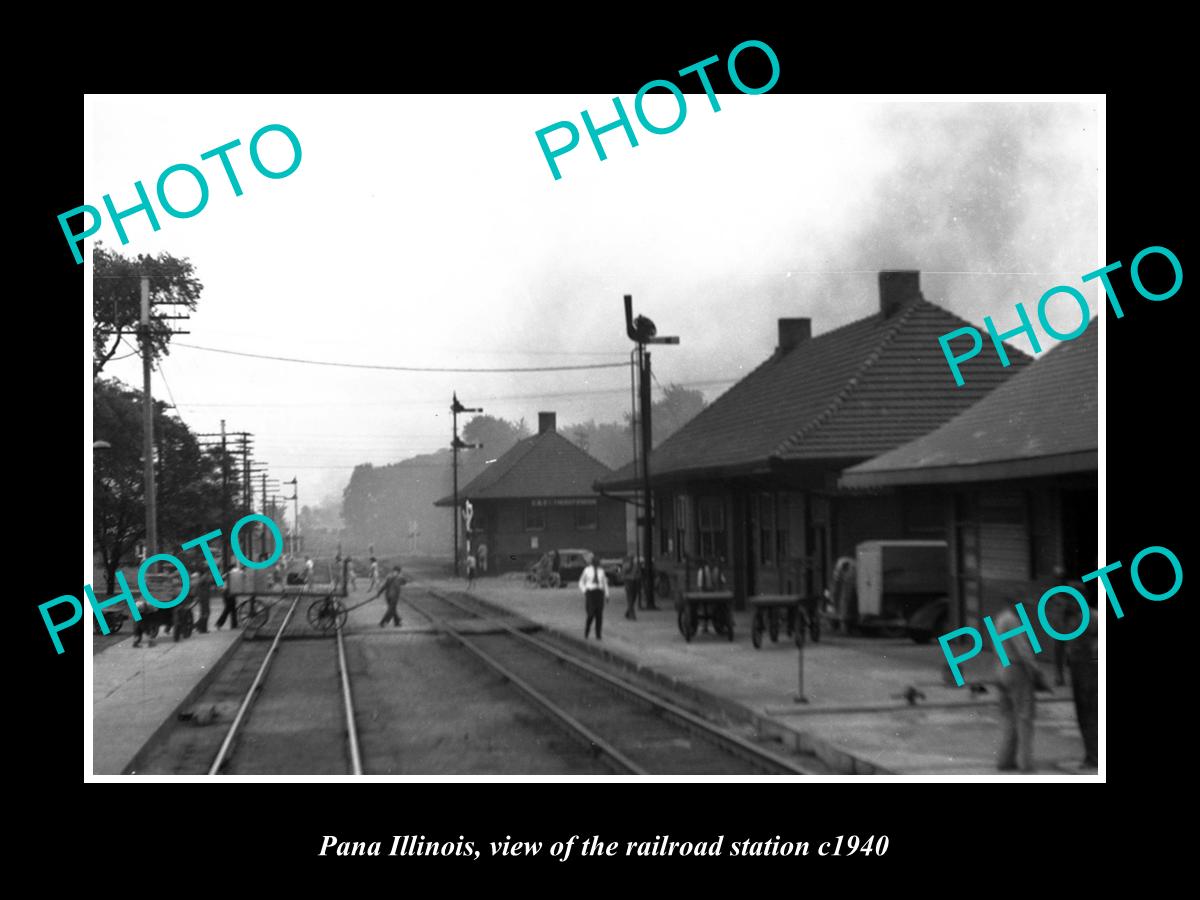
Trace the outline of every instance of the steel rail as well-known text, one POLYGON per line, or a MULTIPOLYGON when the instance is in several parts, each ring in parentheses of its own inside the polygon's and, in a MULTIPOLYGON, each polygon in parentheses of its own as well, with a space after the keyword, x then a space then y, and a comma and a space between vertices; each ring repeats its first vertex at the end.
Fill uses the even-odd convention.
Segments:
MULTIPOLYGON (((405 598, 407 603, 445 632, 453 637, 464 647, 524 693, 570 731, 587 741, 594 753, 605 758, 623 773, 639 775, 650 774, 561 707, 489 654, 466 638, 461 632, 448 622, 417 603, 410 596, 405 598)), ((428 591, 434 596, 444 599, 432 591, 428 591)))
POLYGON ((247 711, 265 676, 266 672, 299 601, 301 597, 297 595, 288 611, 273 641, 256 674, 254 681, 244 697, 239 709, 207 774, 215 776, 226 762, 231 747, 247 711))
POLYGON ((355 724, 354 710, 344 647, 343 630, 338 626, 337 631, 338 658, 349 745, 352 775, 364 775, 355 724))
POLYGON ((754 744, 738 735, 730 733, 671 701, 653 694, 582 659, 565 652, 549 643, 519 630, 501 619, 486 615, 432 589, 424 588, 433 596, 483 620, 501 627, 519 639, 596 678, 608 685, 633 696, 652 707, 722 745, 727 749, 755 764, 769 763, 771 767, 796 775, 810 775, 815 773, 795 762, 766 748, 754 744))

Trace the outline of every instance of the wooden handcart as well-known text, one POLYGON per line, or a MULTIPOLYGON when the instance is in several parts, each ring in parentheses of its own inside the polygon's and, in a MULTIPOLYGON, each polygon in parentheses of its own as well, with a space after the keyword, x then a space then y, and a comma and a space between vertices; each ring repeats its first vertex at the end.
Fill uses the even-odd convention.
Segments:
POLYGON ((677 602, 679 628, 686 641, 690 642, 697 633, 700 623, 711 624, 717 634, 726 636, 729 641, 733 641, 734 637, 733 605, 734 595, 732 591, 684 591, 677 602))
POLYGON ((796 594, 765 594, 752 596, 747 600, 753 612, 751 631, 752 643, 756 650, 761 648, 763 633, 768 634, 772 642, 778 642, 781 629, 798 644, 802 644, 806 631, 814 642, 820 641, 820 625, 816 598, 806 597, 796 594))

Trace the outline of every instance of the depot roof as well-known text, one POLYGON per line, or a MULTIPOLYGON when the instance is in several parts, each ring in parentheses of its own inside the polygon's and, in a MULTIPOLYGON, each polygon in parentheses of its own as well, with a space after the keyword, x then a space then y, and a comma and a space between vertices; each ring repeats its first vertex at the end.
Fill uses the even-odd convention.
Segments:
MULTIPOLYGON (((554 497, 595 497, 593 484, 598 480, 612 475, 612 470, 551 428, 537 435, 520 441, 466 485, 458 490, 459 501, 554 497)), ((448 496, 436 501, 435 506, 452 506, 455 498, 448 496)))
POLYGON ((934 431, 881 456, 847 470, 840 481, 846 488, 995 480, 1097 470, 1098 440, 1098 323, 1094 318, 1082 336, 1058 346, 967 410, 934 431))
MULTIPOLYGON (((963 365, 964 386, 957 387, 937 338, 970 324, 917 293, 890 307, 885 303, 879 312, 815 337, 803 336, 788 347, 789 323, 803 323, 807 332, 807 320, 780 320, 780 349, 651 453, 650 470, 655 483, 687 477, 719 477, 768 471, 782 464, 822 461, 844 464, 877 456, 938 427, 982 398, 1028 364, 1031 358, 1014 347, 1006 347, 1012 365, 1004 369, 985 336, 983 351, 963 365)), ((606 489, 629 489, 638 487, 632 464, 599 485, 606 489)))

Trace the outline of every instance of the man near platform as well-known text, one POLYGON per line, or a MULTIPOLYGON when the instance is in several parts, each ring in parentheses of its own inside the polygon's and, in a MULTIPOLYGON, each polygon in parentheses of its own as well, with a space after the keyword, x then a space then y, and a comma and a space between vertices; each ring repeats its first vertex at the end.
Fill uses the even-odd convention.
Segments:
POLYGON ((589 552, 585 555, 587 564, 580 576, 579 587, 585 598, 585 639, 588 638, 593 622, 595 622, 596 640, 602 640, 601 634, 604 607, 609 595, 607 578, 603 568, 596 560, 595 555, 589 552))
POLYGON ((388 609, 380 623, 380 627, 385 627, 389 621, 393 621, 395 627, 401 627, 401 619, 398 613, 397 607, 401 597, 401 588, 406 582, 401 573, 401 567, 398 563, 387 576, 379 589, 371 599, 377 598, 384 593, 388 609))
MULTIPOLYGON (((1034 724, 1036 709, 1035 691, 1043 680, 1032 646, 1026 634, 1019 634, 1005 641, 1004 648, 1010 664, 1003 666, 998 656, 996 666, 996 683, 999 693, 999 708, 1004 721, 1004 727, 997 767, 1000 771, 1010 771, 1018 769, 1025 774, 1035 772, 1033 752, 1034 724)), ((992 622, 997 634, 1005 634, 1021 627, 1021 623, 1010 604, 992 622)))

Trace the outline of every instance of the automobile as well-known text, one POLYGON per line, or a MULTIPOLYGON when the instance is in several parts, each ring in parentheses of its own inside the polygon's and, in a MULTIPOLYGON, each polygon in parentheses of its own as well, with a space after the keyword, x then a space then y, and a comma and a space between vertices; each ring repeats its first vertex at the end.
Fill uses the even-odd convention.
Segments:
POLYGON ((605 573, 610 585, 619 586, 623 584, 623 576, 624 558, 606 557, 599 560, 601 566, 605 573))
POLYGON ((590 551, 583 549, 561 549, 557 551, 559 559, 558 571, 561 581, 564 586, 569 583, 577 583, 587 565, 587 555, 590 551))

